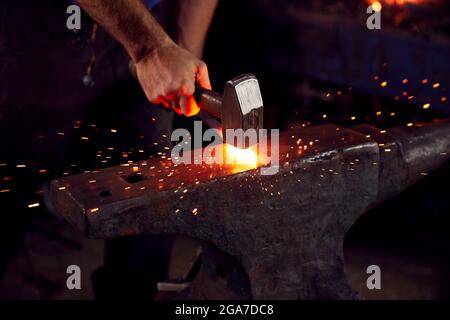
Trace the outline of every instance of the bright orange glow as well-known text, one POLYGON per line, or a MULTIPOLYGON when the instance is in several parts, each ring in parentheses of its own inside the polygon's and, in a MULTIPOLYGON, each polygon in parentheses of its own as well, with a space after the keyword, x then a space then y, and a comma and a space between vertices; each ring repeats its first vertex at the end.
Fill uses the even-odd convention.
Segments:
MULTIPOLYGON (((424 0, 383 0, 382 3, 392 6, 392 5, 396 5, 415 4, 420 4, 424 2, 424 0)), ((368 3, 371 4, 375 12, 376 11, 380 11, 382 8, 381 2, 379 1, 369 0, 368 3), (379 8, 379 10, 376 9, 379 8)))
POLYGON ((374 1, 372 4, 372 9, 376 12, 380 12, 382 10, 382 6, 380 2, 378 1, 374 1))
POLYGON ((236 173, 245 171, 257 168, 259 163, 258 158, 258 154, 254 149, 255 147, 245 149, 241 149, 229 144, 225 144, 224 147, 225 158, 228 164, 233 165, 233 172, 236 173))

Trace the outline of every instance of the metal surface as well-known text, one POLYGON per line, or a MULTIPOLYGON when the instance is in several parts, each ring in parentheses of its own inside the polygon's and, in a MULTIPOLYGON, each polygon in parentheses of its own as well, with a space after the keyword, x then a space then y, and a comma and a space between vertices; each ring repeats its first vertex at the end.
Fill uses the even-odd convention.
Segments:
POLYGON ((279 174, 272 176, 261 176, 259 169, 231 175, 233 168, 214 166, 172 166, 170 162, 153 160, 139 164, 140 179, 129 179, 136 175, 137 167, 117 167, 60 179, 53 181, 49 195, 57 211, 88 237, 109 238, 142 233, 164 233, 179 234, 206 241, 235 258, 244 268, 249 278, 253 299, 342 299, 357 298, 348 285, 343 268, 343 242, 345 234, 360 216, 370 208, 410 186, 450 158, 450 122, 444 122, 385 130, 367 126, 358 126, 354 130, 327 125, 283 133, 280 137, 281 164, 279 174))

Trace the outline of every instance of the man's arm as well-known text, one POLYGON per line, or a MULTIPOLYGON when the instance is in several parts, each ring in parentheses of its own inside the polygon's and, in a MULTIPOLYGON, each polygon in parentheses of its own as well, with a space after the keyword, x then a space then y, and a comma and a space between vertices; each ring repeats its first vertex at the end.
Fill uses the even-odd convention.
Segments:
POLYGON ((194 54, 196 57, 201 58, 203 54, 205 39, 213 18, 216 9, 218 4, 218 0, 166 0, 169 11, 169 19, 171 22, 171 31, 177 44, 194 54))
POLYGON ((211 88, 206 64, 184 49, 174 43, 157 22, 143 3, 139 0, 77 0, 81 7, 116 38, 125 48, 136 65, 136 72, 140 83, 148 99, 154 103, 161 103, 166 106, 170 106, 177 112, 190 116, 198 113, 198 108, 193 97, 196 82, 201 86, 207 89, 211 88))

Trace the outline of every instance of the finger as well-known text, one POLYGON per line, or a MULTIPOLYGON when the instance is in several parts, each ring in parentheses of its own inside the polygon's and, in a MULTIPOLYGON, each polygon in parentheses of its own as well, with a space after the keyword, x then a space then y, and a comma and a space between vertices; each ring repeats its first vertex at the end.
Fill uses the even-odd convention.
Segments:
POLYGON ((192 95, 190 96, 184 96, 180 97, 180 106, 182 111, 185 116, 190 117, 197 115, 200 111, 200 109, 194 97, 192 95))
POLYGON ((152 101, 151 102, 151 103, 156 104, 161 104, 165 106, 166 108, 170 108, 170 104, 169 100, 165 99, 165 98, 161 96, 156 99, 152 101))
POLYGON ((179 93, 178 95, 178 90, 174 90, 176 91, 171 91, 165 95, 165 99, 169 101, 176 101, 177 98, 178 100, 179 93))
POLYGON ((211 90, 212 88, 210 81, 209 76, 207 65, 203 62, 202 62, 197 66, 196 75, 196 81, 200 87, 205 88, 203 89, 211 90))
POLYGON ((195 91, 195 79, 190 80, 192 81, 185 81, 180 85, 179 92, 178 96, 181 97, 183 96, 188 97, 194 95, 195 91))
POLYGON ((174 112, 178 114, 178 115, 182 115, 184 114, 180 106, 180 105, 179 101, 177 101, 178 99, 175 100, 170 102, 170 106, 174 112))

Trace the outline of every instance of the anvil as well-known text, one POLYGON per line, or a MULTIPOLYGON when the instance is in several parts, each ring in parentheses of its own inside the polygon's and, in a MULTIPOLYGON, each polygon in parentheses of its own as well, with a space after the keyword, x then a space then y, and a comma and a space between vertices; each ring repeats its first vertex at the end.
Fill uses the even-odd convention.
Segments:
POLYGON ((411 186, 450 158, 450 121, 445 121, 381 130, 369 125, 361 125, 349 129, 330 124, 285 132, 280 135, 280 172, 272 176, 262 176, 258 169, 233 174, 233 167, 196 165, 174 167, 170 161, 154 159, 127 166, 120 166, 59 179, 52 182, 49 195, 55 209, 86 236, 94 238, 111 238, 140 233, 165 233, 183 235, 204 241, 229 254, 244 268, 250 282, 252 297, 256 299, 346 299, 357 298, 347 282, 344 272, 343 243, 345 234, 361 215, 371 208, 411 186))

